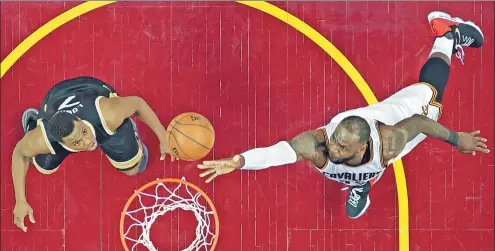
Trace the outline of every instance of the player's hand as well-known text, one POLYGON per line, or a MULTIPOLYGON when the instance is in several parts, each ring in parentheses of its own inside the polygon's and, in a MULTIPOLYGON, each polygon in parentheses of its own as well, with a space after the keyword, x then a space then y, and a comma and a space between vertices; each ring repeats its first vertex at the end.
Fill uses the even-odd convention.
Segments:
POLYGON ((23 231, 26 232, 27 228, 24 224, 24 220, 25 216, 28 216, 31 223, 35 223, 33 212, 33 210, 29 204, 25 201, 20 201, 22 202, 16 202, 13 213, 14 215, 14 224, 18 227, 23 231))
POLYGON ((470 133, 460 132, 457 133, 459 137, 459 142, 458 140, 457 148, 460 152, 465 153, 469 153, 475 156, 477 151, 478 152, 489 153, 489 149, 487 149, 487 145, 483 142, 487 142, 487 139, 481 137, 475 136, 480 133, 479 129, 478 131, 474 131, 470 133))
POLYGON ((203 161, 203 164, 197 164, 197 168, 206 170, 200 174, 200 177, 204 177, 208 175, 210 176, 206 179, 206 183, 210 182, 215 178, 220 175, 226 174, 231 172, 242 167, 241 157, 240 155, 236 155, 232 158, 223 159, 221 160, 203 161))
POLYGON ((179 160, 179 158, 178 154, 171 149, 169 145, 169 133, 171 133, 167 131, 164 136, 163 135, 160 139, 160 160, 165 160, 166 153, 167 155, 168 153, 171 157, 172 162, 173 161, 175 160, 179 160))

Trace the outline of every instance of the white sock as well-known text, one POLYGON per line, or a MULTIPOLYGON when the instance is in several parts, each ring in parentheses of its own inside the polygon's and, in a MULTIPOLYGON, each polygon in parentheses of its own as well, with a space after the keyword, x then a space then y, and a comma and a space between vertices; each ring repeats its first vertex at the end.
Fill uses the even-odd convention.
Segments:
POLYGON ((454 42, 454 40, 453 39, 449 39, 444 36, 442 37, 437 37, 434 42, 433 47, 430 53, 430 57, 433 53, 441 53, 445 55, 450 59, 451 58, 454 42))

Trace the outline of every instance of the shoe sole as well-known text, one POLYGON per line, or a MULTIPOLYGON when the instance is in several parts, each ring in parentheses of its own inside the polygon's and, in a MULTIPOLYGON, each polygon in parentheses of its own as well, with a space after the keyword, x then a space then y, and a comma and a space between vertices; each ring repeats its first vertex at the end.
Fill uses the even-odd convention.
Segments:
POLYGON ((33 108, 27 108, 23 113, 21 121, 24 132, 25 134, 27 131, 27 122, 30 117, 34 114, 35 118, 39 113, 38 110, 37 110, 33 108))
POLYGON ((356 219, 362 216, 367 210, 371 203, 369 195, 368 194, 367 201, 364 208, 363 209, 358 215, 354 217, 351 217, 349 218, 356 219))
POLYGON ((461 23, 472 26, 479 31, 484 41, 484 36, 482 31, 481 30, 474 22, 470 21, 465 21, 462 19, 458 17, 453 17, 449 14, 445 12, 439 11, 434 11, 428 14, 428 23, 432 24, 431 23, 431 20, 438 18, 456 22, 459 23, 461 23))

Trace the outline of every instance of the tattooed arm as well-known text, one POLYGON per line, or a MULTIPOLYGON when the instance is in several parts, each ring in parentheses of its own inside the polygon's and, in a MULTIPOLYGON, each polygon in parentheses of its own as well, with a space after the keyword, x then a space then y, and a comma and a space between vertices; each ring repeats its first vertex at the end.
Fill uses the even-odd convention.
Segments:
POLYGON ((486 139, 474 136, 480 132, 478 130, 471 133, 458 132, 452 131, 442 125, 436 121, 422 115, 416 114, 399 122, 393 126, 383 126, 381 127, 383 150, 383 158, 388 161, 394 158, 400 154, 408 142, 412 140, 421 133, 427 136, 439 139, 448 143, 464 153, 471 153, 474 155, 475 151, 480 151, 485 153, 489 152, 484 143, 486 139))
POLYGON ((307 160, 318 166, 323 165, 326 161, 326 157, 323 151, 325 142, 324 136, 322 130, 309 130, 311 131, 306 131, 296 136, 291 140, 288 143, 297 155, 297 161, 302 161, 307 160))

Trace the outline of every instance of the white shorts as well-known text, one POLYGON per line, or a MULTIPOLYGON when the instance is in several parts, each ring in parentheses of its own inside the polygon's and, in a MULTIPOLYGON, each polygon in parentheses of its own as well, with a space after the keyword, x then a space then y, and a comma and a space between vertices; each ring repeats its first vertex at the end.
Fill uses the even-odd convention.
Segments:
MULTIPOLYGON (((415 114, 420 114, 426 116, 431 119, 437 121, 441 115, 442 111, 442 105, 435 100, 437 96, 437 91, 434 87, 427 83, 417 83, 404 88, 380 103, 386 106, 390 109, 389 113, 391 118, 395 123, 394 124, 415 114)), ((408 142, 401 153, 395 158, 389 161, 390 164, 406 155, 415 148, 418 144, 428 137, 424 134, 420 134, 412 140, 408 142)))
POLYGON ((415 114, 419 114, 424 115, 433 120, 438 121, 442 111, 442 105, 435 100, 437 96, 437 91, 434 87, 427 83, 417 83, 404 88, 381 102, 380 103, 392 109, 388 112, 393 118, 394 124, 415 114))

